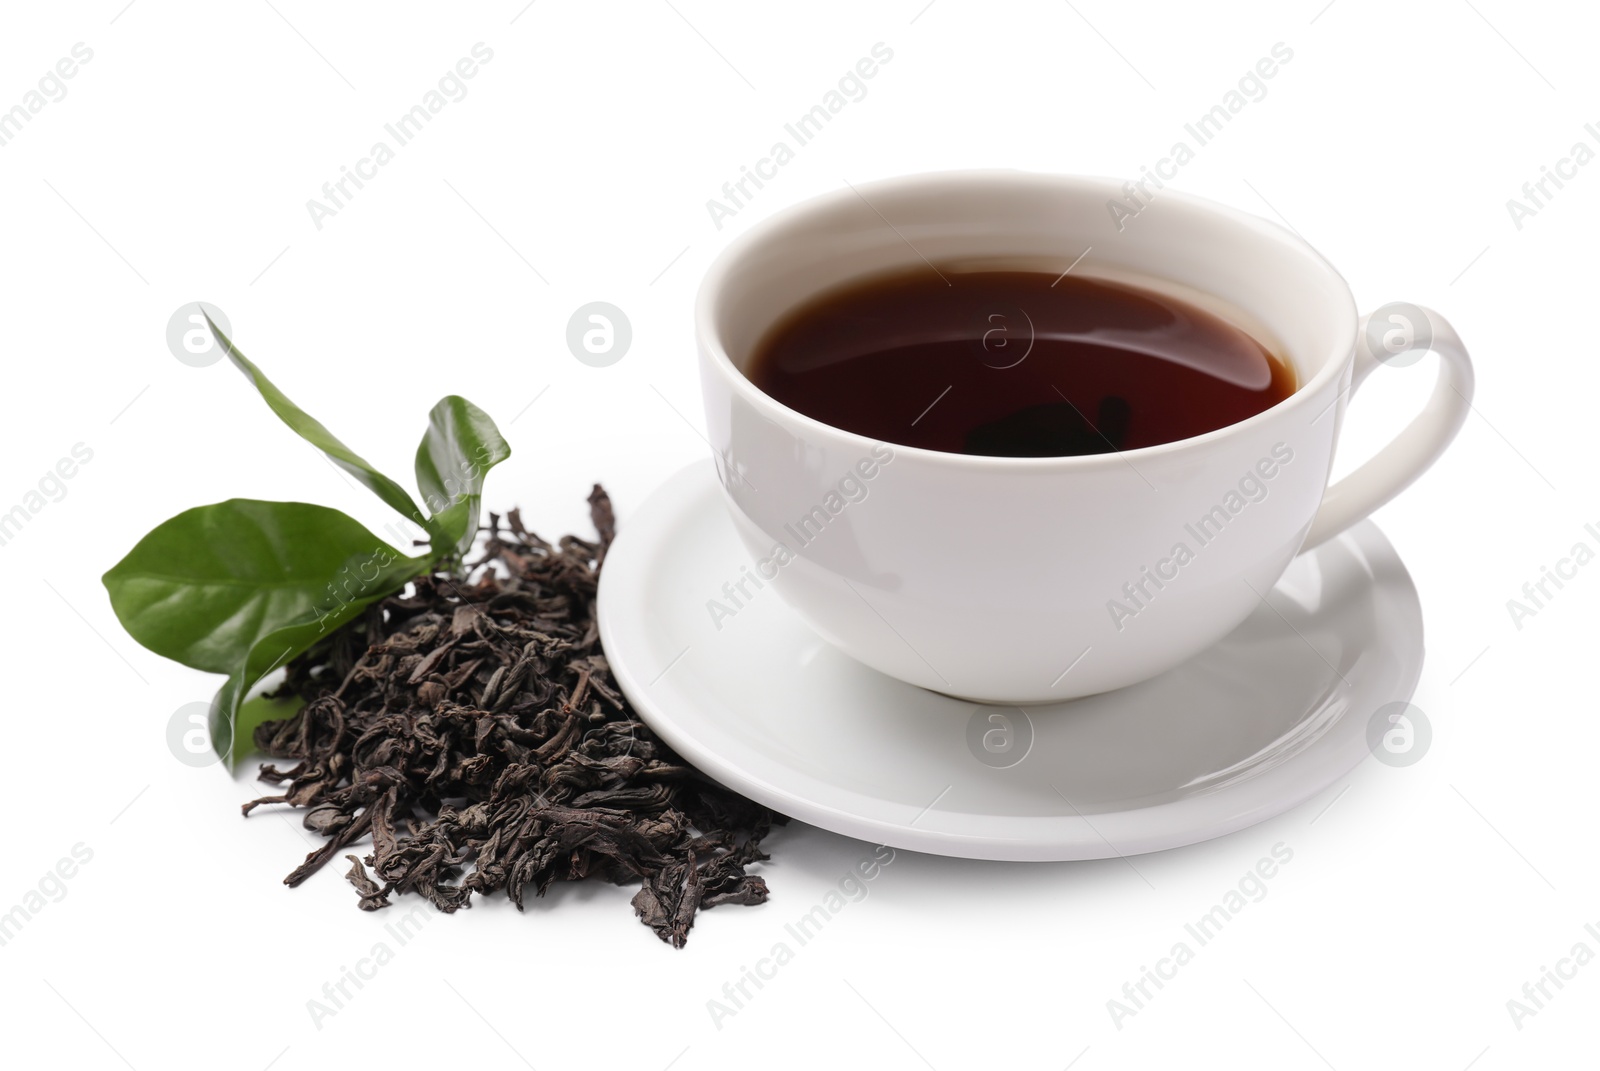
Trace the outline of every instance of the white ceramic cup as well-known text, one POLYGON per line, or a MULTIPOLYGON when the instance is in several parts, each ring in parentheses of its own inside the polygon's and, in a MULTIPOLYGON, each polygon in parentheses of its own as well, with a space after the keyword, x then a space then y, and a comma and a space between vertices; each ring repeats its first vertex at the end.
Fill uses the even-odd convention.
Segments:
POLYGON ((928 174, 862 185, 802 203, 753 226, 722 253, 701 283, 695 321, 709 434, 732 517, 752 558, 725 596, 735 604, 771 584, 821 637, 884 674, 933 690, 989 703, 1047 702, 1114 689, 1154 676, 1217 642, 1254 611, 1296 554, 1361 520, 1412 482, 1442 453, 1469 413, 1474 371, 1457 334, 1440 315, 1415 306, 1394 304, 1363 319, 1343 278, 1306 242, 1273 223, 1199 198, 1163 191, 1118 229, 1107 204, 1126 199, 1121 185, 1108 179, 985 171, 928 174), (1286 399, 1247 420, 1192 438, 1112 454, 1042 458, 970 456, 888 444, 821 423, 764 395, 741 371, 764 333, 799 303, 850 280, 908 266, 970 260, 1036 266, 1167 290, 1229 318, 1292 364, 1299 388, 1286 399), (1374 458, 1329 487, 1334 449, 1349 396, 1379 364, 1424 348, 1439 354, 1438 382, 1425 408, 1374 458))

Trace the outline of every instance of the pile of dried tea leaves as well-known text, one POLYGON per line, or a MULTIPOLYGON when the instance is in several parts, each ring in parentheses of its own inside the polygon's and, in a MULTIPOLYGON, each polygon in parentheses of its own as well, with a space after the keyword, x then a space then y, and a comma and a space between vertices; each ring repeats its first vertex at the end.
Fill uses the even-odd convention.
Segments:
POLYGON ((286 804, 305 810, 304 827, 328 839, 284 880, 295 887, 357 840, 370 836, 373 848, 364 861, 351 854, 348 875, 365 911, 387 907, 391 894, 416 892, 447 913, 470 905, 471 896, 504 890, 520 910, 528 888, 541 896, 553 882, 596 878, 619 884, 643 883, 632 902, 637 914, 661 939, 681 948, 699 910, 727 903, 758 905, 768 898, 767 884, 746 869, 765 858, 759 844, 780 816, 703 778, 638 720, 613 682, 599 642, 595 605, 599 570, 616 529, 609 500, 598 484, 588 499, 599 542, 566 536, 553 546, 525 529, 517 511, 490 518, 481 557, 458 583, 442 573, 417 578, 410 590, 375 603, 324 641, 290 662, 280 692, 305 704, 292 718, 258 726, 253 741, 265 754, 297 762, 287 770, 264 764, 260 777, 286 789, 244 805, 286 804))

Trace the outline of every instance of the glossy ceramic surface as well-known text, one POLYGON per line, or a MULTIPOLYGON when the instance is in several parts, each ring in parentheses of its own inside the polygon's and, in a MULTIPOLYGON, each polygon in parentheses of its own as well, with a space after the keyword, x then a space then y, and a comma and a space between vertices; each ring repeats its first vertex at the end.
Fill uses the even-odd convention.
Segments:
MULTIPOLYGON (((1439 384, 1426 409, 1373 460, 1330 489, 1327 485, 1339 429, 1350 392, 1392 351, 1376 352, 1344 280, 1310 246, 1275 224, 1196 198, 1167 191, 1119 229, 1111 225, 1106 203, 1123 192, 1109 180, 1003 172, 960 172, 869 183, 802 204, 761 222, 732 243, 706 275, 696 312, 708 433, 731 512, 756 576, 781 594, 818 635, 879 672, 925 688, 991 702, 1046 702, 1121 688, 1169 669, 1211 646, 1245 621, 1298 553, 1356 522, 1414 480, 1445 448, 1470 409, 1472 368, 1457 336, 1438 315, 1410 306, 1413 334, 1441 355, 1439 384), (926 262, 976 259, 1133 280, 1212 307, 1271 346, 1293 364, 1302 387, 1288 399, 1254 417, 1202 436, 1111 455, 1019 459, 956 455, 880 443, 817 422, 762 395, 739 370, 764 331, 796 303, 846 279, 926 262)), ((911 420, 930 399, 907 399, 911 420)), ((1380 322, 1379 339, 1404 334, 1380 322)))
POLYGON ((1088 859, 1161 850, 1223 835, 1280 813, 1326 789, 1369 756, 1367 732, 1376 710, 1412 695, 1423 660, 1421 612, 1407 571, 1377 528, 1367 521, 1299 557, 1236 629, 1208 650, 1153 679, 1116 692, 1042 706, 985 706, 930 692, 874 671, 823 642, 771 589, 745 581, 746 597, 729 617, 711 609, 754 565, 728 518, 712 463, 706 460, 671 478, 640 510, 627 512, 603 571, 598 602, 603 643, 618 681, 645 721, 695 766, 724 784, 797 819, 850 836, 912 850, 975 858, 1022 860, 1088 859))

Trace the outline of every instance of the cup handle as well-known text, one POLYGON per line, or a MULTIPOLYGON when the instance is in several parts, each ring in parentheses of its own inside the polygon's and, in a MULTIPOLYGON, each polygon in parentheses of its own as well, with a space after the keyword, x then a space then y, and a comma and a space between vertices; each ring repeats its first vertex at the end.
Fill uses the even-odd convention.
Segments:
POLYGON ((1412 351, 1431 350, 1440 357, 1435 387, 1425 407, 1388 445, 1356 470, 1328 487, 1301 550, 1313 548, 1369 515, 1405 489, 1439 458, 1461 427, 1470 411, 1475 379, 1470 356, 1453 327, 1438 312, 1416 305, 1390 304, 1362 318, 1358 333, 1350 390, 1352 394, 1378 366, 1412 351))

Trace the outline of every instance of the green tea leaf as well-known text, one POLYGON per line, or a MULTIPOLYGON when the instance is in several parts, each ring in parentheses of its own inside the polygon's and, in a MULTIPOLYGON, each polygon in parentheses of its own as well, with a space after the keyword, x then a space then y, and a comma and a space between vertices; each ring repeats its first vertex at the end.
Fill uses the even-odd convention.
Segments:
POLYGON ((404 557, 344 513, 316 505, 237 499, 185 511, 153 529, 103 578, 116 614, 128 633, 146 648, 191 667, 230 675, 212 704, 210 724, 213 743, 230 765, 250 749, 249 736, 232 731, 242 699, 262 677, 319 641, 370 605, 431 568, 431 559, 404 557))
POLYGON ((350 474, 399 513, 428 529, 431 535, 437 535, 437 529, 421 511, 404 488, 377 470, 338 439, 323 425, 291 401, 250 361, 240 352, 216 324, 206 314, 206 321, 232 361, 253 384, 273 411, 297 434, 320 449, 339 467, 350 474))
POLYGON ((116 614, 130 635, 149 650, 197 669, 233 674, 263 637, 291 625, 332 620, 346 603, 391 591, 430 567, 427 559, 404 557, 345 514, 322 506, 236 499, 179 513, 147 534, 103 579, 116 614))
POLYGON ((484 477, 488 470, 510 456, 510 448, 489 416, 466 399, 452 394, 439 401, 430 413, 429 425, 415 458, 415 475, 423 498, 443 534, 444 542, 435 544, 435 554, 465 554, 472 546, 477 530, 484 477))

